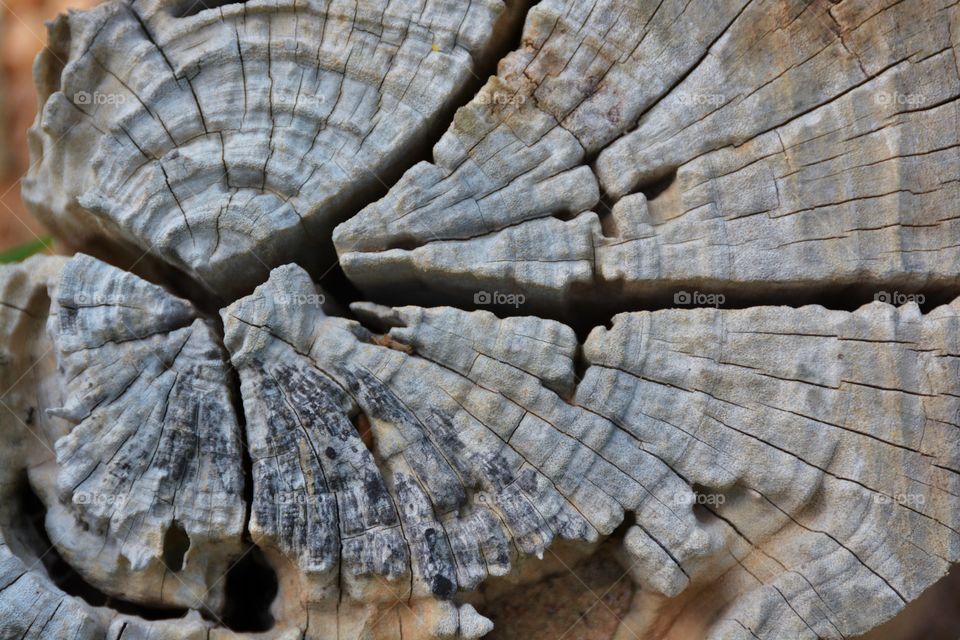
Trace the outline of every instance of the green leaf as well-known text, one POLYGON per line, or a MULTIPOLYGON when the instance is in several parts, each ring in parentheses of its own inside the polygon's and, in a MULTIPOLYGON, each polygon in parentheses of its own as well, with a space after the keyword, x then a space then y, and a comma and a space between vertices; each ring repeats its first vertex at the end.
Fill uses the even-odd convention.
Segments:
POLYGON ((51 236, 46 236, 35 241, 21 245, 0 253, 0 264, 19 262, 37 253, 50 249, 52 245, 53 240, 51 236))

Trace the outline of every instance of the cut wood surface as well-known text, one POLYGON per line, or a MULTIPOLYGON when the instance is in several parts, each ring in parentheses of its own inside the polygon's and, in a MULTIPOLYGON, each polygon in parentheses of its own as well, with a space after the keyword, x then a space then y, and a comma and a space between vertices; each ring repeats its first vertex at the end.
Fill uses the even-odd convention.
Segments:
POLYGON ((23 192, 38 217, 76 244, 95 237, 140 253, 147 250, 188 273, 214 292, 232 296, 263 281, 271 267, 295 259, 316 260, 315 236, 327 233, 359 201, 396 171, 473 77, 473 68, 488 56, 494 28, 501 13, 512 20, 517 6, 507 10, 499 0, 428 2, 408 0, 387 3, 258 1, 206 9, 200 0, 158 0, 146 3, 108 2, 90 11, 63 16, 51 26, 52 44, 39 58, 37 74, 43 107, 30 137, 35 160, 23 192))
POLYGON ((960 194, 957 97, 960 90, 955 50, 960 14, 955 4, 920 2, 671 2, 626 7, 627 3, 543 2, 530 11, 522 48, 505 58, 498 73, 458 116, 434 150, 434 161, 414 166, 385 196, 336 229, 334 236, 345 272, 370 295, 389 296, 400 283, 416 282, 420 300, 446 303, 467 301, 477 289, 514 289, 550 308, 615 296, 622 309, 687 285, 727 289, 749 297, 852 285, 888 287, 956 286, 959 271, 954 204, 960 194))
POLYGON ((35 69, 42 109, 30 134, 34 165, 23 189, 30 207, 75 253, 0 268, 0 639, 478 638, 509 622, 487 608, 590 558, 615 558, 633 586, 614 638, 851 638, 877 627, 917 599, 960 560, 960 112, 960 8, 935 0, 544 0, 530 7, 520 0, 398 0, 378 5, 337 0, 218 2, 112 0, 56 20, 35 69))

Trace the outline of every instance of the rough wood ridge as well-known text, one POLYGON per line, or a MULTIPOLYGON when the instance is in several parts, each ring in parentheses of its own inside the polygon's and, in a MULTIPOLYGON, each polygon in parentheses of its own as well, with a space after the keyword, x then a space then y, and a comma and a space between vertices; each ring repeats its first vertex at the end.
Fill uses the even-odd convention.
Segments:
POLYGON ((478 638, 491 632, 481 586, 534 581, 557 558, 576 561, 610 540, 634 586, 633 604, 615 638, 849 638, 893 617, 960 561, 960 154, 960 7, 936 0, 542 0, 395 0, 385 3, 333 0, 218 2, 112 0, 57 19, 35 68, 42 109, 31 132, 32 168, 23 189, 32 210, 78 253, 0 267, 0 639, 478 638))

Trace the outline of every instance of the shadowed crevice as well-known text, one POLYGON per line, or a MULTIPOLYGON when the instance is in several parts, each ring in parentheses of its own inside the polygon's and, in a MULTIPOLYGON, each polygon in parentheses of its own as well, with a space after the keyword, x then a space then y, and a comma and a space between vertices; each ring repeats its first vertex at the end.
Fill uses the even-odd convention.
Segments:
POLYGON ((137 616, 146 620, 181 619, 189 611, 184 608, 147 606, 117 598, 104 593, 85 580, 59 553, 49 538, 45 525, 47 510, 25 476, 19 483, 15 497, 17 501, 15 512, 18 521, 12 530, 4 532, 5 536, 14 537, 27 556, 20 558, 36 571, 43 571, 54 585, 67 594, 81 599, 91 606, 109 608, 123 614, 137 616))
POLYGON ((654 200, 674 184, 677 176, 677 168, 673 167, 668 169, 658 178, 639 186, 635 191, 644 194, 648 202, 654 200))
POLYGON ((350 418, 363 443, 372 454, 376 454, 376 445, 373 432, 369 418, 363 412, 359 412, 350 418))
POLYGON ((277 574, 267 561, 262 550, 254 546, 227 573, 225 579, 226 601, 222 618, 223 623, 231 630, 237 632, 261 632, 270 630, 274 625, 275 621, 271 611, 271 606, 279 591, 279 584, 277 574))
POLYGON ((244 4, 247 0, 188 0, 185 4, 175 10, 172 14, 178 18, 185 18, 194 16, 206 10, 223 7, 233 4, 244 4))
POLYGON ((163 551, 163 560, 168 569, 174 572, 178 572, 183 569, 185 556, 189 549, 191 542, 189 537, 180 522, 174 521, 167 530, 164 538, 163 551))

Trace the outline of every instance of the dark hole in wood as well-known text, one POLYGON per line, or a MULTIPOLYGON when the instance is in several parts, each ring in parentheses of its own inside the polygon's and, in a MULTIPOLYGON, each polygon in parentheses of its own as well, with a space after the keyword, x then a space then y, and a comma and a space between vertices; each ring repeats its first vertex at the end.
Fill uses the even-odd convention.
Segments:
POLYGON ((179 522, 174 521, 167 530, 164 538, 163 549, 163 560, 168 569, 174 572, 178 572, 183 568, 185 556, 190 546, 190 538, 179 522))
POLYGON ((225 579, 226 602, 222 622, 231 630, 237 632, 261 632, 271 630, 275 621, 270 609, 279 589, 278 577, 259 548, 253 548, 236 563, 228 572, 225 579))

